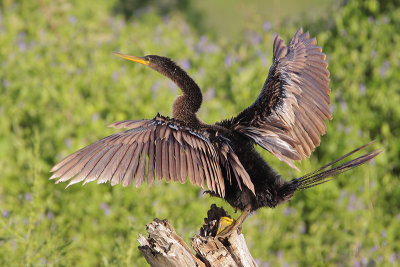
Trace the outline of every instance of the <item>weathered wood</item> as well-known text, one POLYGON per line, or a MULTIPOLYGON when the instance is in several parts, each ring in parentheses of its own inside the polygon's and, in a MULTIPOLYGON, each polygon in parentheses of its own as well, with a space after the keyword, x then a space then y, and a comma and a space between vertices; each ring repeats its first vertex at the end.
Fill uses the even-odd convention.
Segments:
POLYGON ((241 266, 245 267, 250 266, 257 266, 248 249, 243 235, 239 228, 239 233, 236 231, 226 238, 214 238, 218 227, 219 218, 223 216, 230 217, 223 208, 218 208, 213 204, 208 212, 204 225, 200 228, 200 233, 196 235, 192 238, 192 247, 196 254, 194 254, 190 248, 176 232, 167 220, 155 219, 145 228, 149 235, 147 238, 140 234, 138 240, 140 244, 139 249, 151 266, 224 266, 241 266))
POLYGON ((147 238, 140 234, 138 240, 140 244, 139 249, 142 253, 150 265, 155 267, 170 266, 207 266, 194 256, 190 249, 180 236, 178 236, 167 220, 160 220, 156 218, 145 228, 149 235, 147 238))

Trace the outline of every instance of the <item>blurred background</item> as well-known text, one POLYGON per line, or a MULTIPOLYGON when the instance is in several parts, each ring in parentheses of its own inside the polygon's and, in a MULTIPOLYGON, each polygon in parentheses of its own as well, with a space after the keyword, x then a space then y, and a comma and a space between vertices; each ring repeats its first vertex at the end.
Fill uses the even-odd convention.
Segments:
POLYGON ((0 0, 0 266, 147 266, 137 248, 137 236, 153 218, 168 218, 177 231, 188 242, 199 229, 212 202, 224 207, 235 217, 239 216, 223 201, 202 195, 201 189, 188 184, 157 183, 150 188, 143 184, 140 188, 91 184, 83 186, 75 185, 65 190, 65 184, 56 184, 48 180, 50 168, 59 160, 80 148, 117 130, 104 127, 117 120, 151 118, 158 112, 171 115, 171 105, 179 90, 172 82, 152 70, 113 56, 112 50, 135 55, 157 54, 173 58, 197 81, 204 93, 205 100, 199 115, 202 120, 211 123, 236 114, 255 100, 267 76, 272 56, 273 37, 277 32, 288 42, 300 26, 317 38, 327 56, 331 78, 333 120, 328 123, 328 132, 310 159, 298 164, 302 173, 292 170, 263 150, 263 156, 288 179, 308 172, 371 140, 377 140, 372 148, 385 150, 375 161, 340 176, 334 181, 296 195, 291 202, 274 209, 262 209, 245 222, 243 230, 250 250, 260 266, 398 266, 400 262, 400 141, 400 3, 396 0, 301 1, 289 0, 254 1, 124 0, 71 1, 63 0, 0 0))

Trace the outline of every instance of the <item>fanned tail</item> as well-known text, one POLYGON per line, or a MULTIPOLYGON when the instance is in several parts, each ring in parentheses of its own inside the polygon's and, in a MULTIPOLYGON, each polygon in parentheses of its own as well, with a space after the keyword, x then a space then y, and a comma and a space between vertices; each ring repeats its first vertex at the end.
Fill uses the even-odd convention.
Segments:
POLYGON ((291 197, 295 191, 299 191, 307 189, 324 183, 329 181, 333 179, 333 176, 335 176, 359 166, 371 160, 378 155, 384 151, 380 150, 375 150, 366 154, 335 167, 331 167, 330 169, 326 170, 327 168, 340 161, 348 157, 358 151, 373 143, 373 141, 360 147, 329 163, 310 173, 298 178, 296 178, 285 184, 280 188, 279 193, 283 199, 287 199, 291 197))

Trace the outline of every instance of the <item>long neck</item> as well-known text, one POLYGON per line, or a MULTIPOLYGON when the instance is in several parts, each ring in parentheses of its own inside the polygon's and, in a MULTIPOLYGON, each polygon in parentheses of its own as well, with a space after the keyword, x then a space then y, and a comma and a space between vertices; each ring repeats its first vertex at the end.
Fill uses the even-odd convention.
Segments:
POLYGON ((171 79, 181 90, 182 94, 175 99, 173 106, 173 116, 174 118, 190 124, 198 122, 198 120, 195 114, 199 109, 202 103, 202 95, 201 91, 199 87, 191 77, 182 69, 178 66, 174 66, 174 68, 164 72, 163 74, 171 79))

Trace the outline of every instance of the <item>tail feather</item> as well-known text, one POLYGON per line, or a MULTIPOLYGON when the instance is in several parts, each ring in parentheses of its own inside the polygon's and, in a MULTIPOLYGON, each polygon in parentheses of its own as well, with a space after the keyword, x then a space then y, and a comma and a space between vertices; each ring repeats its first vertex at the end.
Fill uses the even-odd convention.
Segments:
POLYGON ((381 153, 383 152, 376 150, 362 156, 338 166, 325 171, 310 175, 307 175, 300 178, 297 178, 299 186, 298 185, 297 190, 303 190, 326 182, 332 180, 334 176, 359 166, 369 161, 381 153), (331 179, 325 179, 329 177, 331 179))
POLYGON ((370 142, 356 149, 333 161, 310 173, 298 178, 296 178, 282 186, 280 192, 282 197, 291 196, 295 191, 299 191, 307 189, 327 182, 335 178, 332 177, 359 166, 371 160, 375 157, 383 152, 382 150, 375 150, 366 154, 335 167, 325 170, 325 169, 342 160, 374 142, 370 142))
POLYGON ((314 171, 314 173, 322 170, 325 169, 330 166, 334 164, 351 155, 368 146, 374 143, 375 141, 373 140, 363 145, 348 153, 333 161, 319 168, 318 170, 314 171))

